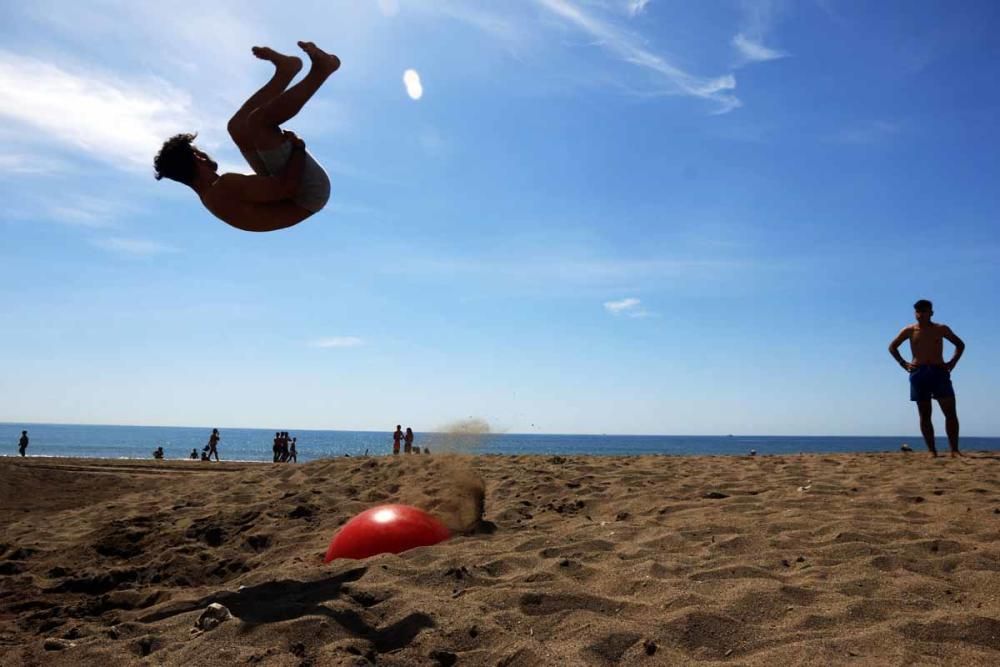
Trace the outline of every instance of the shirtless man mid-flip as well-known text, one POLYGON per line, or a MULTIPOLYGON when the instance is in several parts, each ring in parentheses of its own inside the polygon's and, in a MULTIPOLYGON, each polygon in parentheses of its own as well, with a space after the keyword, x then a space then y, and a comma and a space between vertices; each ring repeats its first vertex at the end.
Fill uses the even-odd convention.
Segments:
POLYGON ((234 227, 248 231, 271 231, 295 225, 323 208, 330 195, 330 183, 324 170, 305 149, 304 143, 291 132, 283 131, 280 126, 295 116, 341 63, 337 56, 326 53, 311 42, 298 42, 311 61, 311 69, 301 81, 289 88, 290 83, 302 67, 302 62, 298 57, 284 55, 266 47, 253 47, 252 52, 258 58, 270 62, 276 67, 272 78, 248 99, 230 120, 227 127, 230 135, 254 172, 254 176, 232 173, 218 175, 218 164, 193 144, 195 134, 179 134, 167 140, 154 161, 157 181, 164 177, 186 184, 194 190, 205 207, 214 215, 234 227))
POLYGON ((916 324, 904 327, 889 345, 889 352, 910 376, 910 398, 917 403, 922 435, 931 454, 937 456, 932 416, 932 399, 936 399, 945 417, 947 434, 952 457, 959 456, 959 423, 956 410, 956 402, 950 374, 965 350, 965 344, 947 325, 931 322, 933 311, 931 301, 919 300, 914 304, 916 324), (954 356, 947 363, 943 359, 943 342, 945 338, 955 346, 954 356), (901 356, 897 348, 906 340, 910 341, 912 361, 907 362, 901 356))

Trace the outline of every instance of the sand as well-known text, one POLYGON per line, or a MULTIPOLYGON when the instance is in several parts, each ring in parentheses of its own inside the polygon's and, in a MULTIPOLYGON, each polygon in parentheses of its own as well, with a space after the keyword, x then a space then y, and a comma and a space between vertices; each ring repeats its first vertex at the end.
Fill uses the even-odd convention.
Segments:
POLYGON ((0 458, 0 664, 5 665, 606 665, 872 665, 1000 665, 1000 454, 980 452, 961 460, 932 459, 925 454, 821 455, 766 457, 671 457, 425 456, 333 459, 300 465, 0 458), (339 525, 364 508, 399 499, 419 504, 474 532, 435 546, 358 561, 321 562, 329 540, 339 525), (203 610, 213 601, 224 605, 233 616, 209 631, 194 627, 203 610), (485 522, 477 524, 476 497, 480 479, 485 489, 485 522))

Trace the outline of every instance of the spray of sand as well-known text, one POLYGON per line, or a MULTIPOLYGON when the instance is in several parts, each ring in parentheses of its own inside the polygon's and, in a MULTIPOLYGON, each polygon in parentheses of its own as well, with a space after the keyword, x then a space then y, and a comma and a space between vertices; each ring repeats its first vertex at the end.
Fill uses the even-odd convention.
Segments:
POLYGON ((482 444, 486 436, 493 432, 489 423, 484 419, 476 417, 469 418, 453 422, 436 429, 436 432, 429 435, 429 444, 435 449, 431 451, 440 451, 444 453, 468 454, 476 452, 482 444))
POLYGON ((423 508, 435 514, 454 534, 469 534, 482 529, 485 509, 485 483, 473 467, 471 455, 479 449, 485 436, 492 432, 490 425, 485 419, 472 417, 445 425, 423 440, 434 454, 430 460, 424 459, 424 474, 407 481, 401 490, 400 495, 403 501, 423 508))

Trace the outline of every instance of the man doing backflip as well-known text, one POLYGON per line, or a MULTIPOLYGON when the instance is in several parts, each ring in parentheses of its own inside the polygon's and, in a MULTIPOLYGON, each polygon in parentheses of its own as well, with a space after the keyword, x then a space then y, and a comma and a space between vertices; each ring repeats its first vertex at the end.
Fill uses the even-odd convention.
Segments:
POLYGON ((965 343, 946 325, 932 322, 933 309, 930 301, 922 299, 914 304, 916 323, 903 328, 889 346, 889 352, 909 375, 911 400, 917 403, 922 435, 931 454, 937 456, 932 416, 932 399, 936 399, 945 416, 946 430, 952 457, 959 456, 959 423, 956 410, 956 401, 950 375, 965 349, 965 343), (943 362, 943 342, 945 338, 955 346, 955 353, 949 362, 943 362), (901 357, 898 348, 905 340, 909 340, 913 360, 908 362, 901 357))
POLYGON ((167 140, 154 160, 157 181, 164 177, 186 184, 196 192, 204 205, 212 214, 234 227, 248 231, 271 231, 295 225, 323 208, 329 198, 330 186, 327 174, 305 149, 305 144, 291 132, 283 131, 279 126, 295 116, 332 73, 340 67, 340 60, 334 55, 326 53, 311 42, 297 42, 311 60, 311 69, 303 79, 293 86, 289 85, 302 66, 300 58, 281 54, 267 47, 255 47, 251 50, 256 57, 274 63, 275 73, 266 84, 249 98, 230 120, 227 127, 230 135, 256 175, 217 174, 218 164, 193 144, 195 134, 179 134, 167 140))

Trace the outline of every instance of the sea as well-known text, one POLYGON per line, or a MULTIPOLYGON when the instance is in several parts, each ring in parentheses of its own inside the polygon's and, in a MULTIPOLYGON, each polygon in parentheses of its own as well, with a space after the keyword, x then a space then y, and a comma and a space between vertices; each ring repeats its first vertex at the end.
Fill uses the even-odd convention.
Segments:
MULTIPOLYGON (((416 433, 413 444, 432 453, 453 451, 478 454, 608 455, 746 455, 753 451, 762 456, 807 453, 897 452, 905 442, 916 452, 926 451, 921 436, 806 436, 684 435, 572 435, 493 433, 416 433)), ((30 440, 27 456, 123 459, 151 459, 155 448, 163 447, 166 459, 188 459, 193 450, 200 454, 211 432, 211 428, 193 427, 0 423, 0 455, 16 457, 21 430, 27 430, 30 440)), ((302 462, 332 457, 392 454, 392 433, 388 431, 290 430, 290 435, 297 438, 298 461, 302 462)), ((220 428, 221 439, 218 450, 223 461, 271 461, 274 431, 266 429, 220 428)), ((1000 450, 1000 437, 962 437, 962 451, 1000 450)), ((945 438, 938 437, 938 450, 945 453, 948 447, 945 438)))

